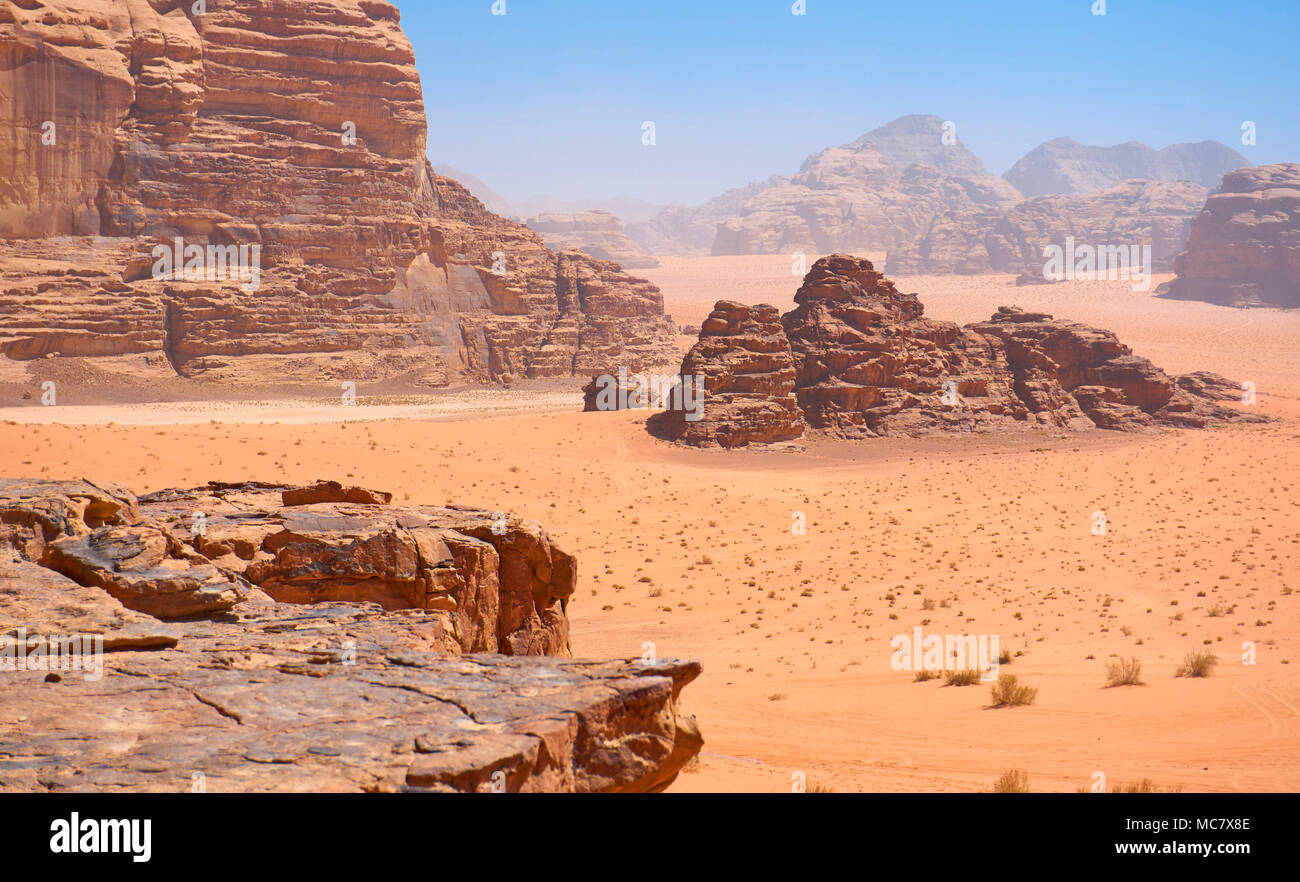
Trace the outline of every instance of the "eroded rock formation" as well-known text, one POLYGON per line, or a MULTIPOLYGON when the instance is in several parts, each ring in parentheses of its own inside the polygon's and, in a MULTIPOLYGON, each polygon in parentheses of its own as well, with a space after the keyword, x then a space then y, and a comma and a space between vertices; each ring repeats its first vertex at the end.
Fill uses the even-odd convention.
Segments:
MULTIPOLYGON (((1004 306, 988 321, 964 326, 925 318, 918 296, 901 292, 865 259, 834 254, 815 263, 795 296, 797 308, 781 317, 782 334, 770 331, 775 309, 720 302, 688 361, 691 368, 703 374, 706 390, 714 381, 709 370, 720 373, 723 389, 741 378, 740 408, 725 395, 716 405, 706 396, 703 421, 670 435, 686 443, 712 446, 753 432, 754 414, 785 413, 790 387, 776 355, 788 344, 793 366, 793 391, 807 428, 841 438, 1008 429, 1023 425, 1072 431, 1100 428, 1122 431, 1151 431, 1168 426, 1198 428, 1225 421, 1264 421, 1263 415, 1218 403, 1240 398, 1242 387, 1212 373, 1170 376, 1120 343, 1112 332, 1004 306), (756 350, 764 353, 756 376, 733 371, 732 364, 753 365, 756 350), (762 316, 765 333, 755 334, 752 316, 762 316), (751 332, 733 331, 733 319, 751 332)), ((747 440, 769 440, 754 432, 747 440)))
POLYGON ((389 505, 384 494, 327 482, 308 487, 216 484, 137 498, 124 488, 87 482, 2 479, 0 483, 0 704, 25 708, 22 720, 0 724, 8 762, 0 765, 0 790, 191 790, 199 775, 208 791, 643 791, 664 789, 703 743, 693 719, 679 711, 679 693, 700 671, 697 663, 568 660, 566 606, 576 577, 574 561, 534 523, 470 509, 389 505), (83 637, 100 638, 106 654, 52 662, 46 650, 83 637))
POLYGON ((703 446, 739 447, 752 443, 769 443, 796 439, 804 433, 804 421, 795 396, 795 372, 792 354, 776 307, 764 304, 752 306, 720 300, 701 327, 699 341, 682 360, 681 377, 702 377, 704 392, 699 420, 689 420, 684 409, 669 409, 655 418, 653 429, 672 439, 703 446))
POLYGON ((1231 306, 1300 307, 1300 163, 1281 163, 1236 170, 1224 176, 1219 190, 1208 197, 1203 210, 1193 221, 1185 252, 1179 255, 1174 266, 1178 276, 1162 292, 1174 299, 1200 300, 1231 306))
POLYGON ((625 235, 621 221, 614 215, 602 209, 573 213, 546 212, 527 221, 527 226, 543 238, 548 247, 557 250, 578 249, 598 259, 612 261, 628 269, 659 267, 658 259, 645 253, 625 235))
POLYGON ((145 357, 162 360, 181 376, 225 382, 405 379, 423 384, 579 373, 613 353, 622 364, 670 351, 671 330, 657 288, 582 254, 555 255, 527 228, 493 215, 456 182, 433 173, 424 155, 427 125, 413 54, 394 6, 382 0, 255 0, 210 4, 202 16, 181 0, 52 0, 38 4, 7 3, 0 19, 0 93, 11 102, 0 149, 0 355, 21 361, 55 354, 127 360, 100 366, 110 374, 145 357), (184 246, 245 248, 238 275, 208 252, 204 276, 156 278, 155 245, 173 246, 179 236, 184 246))

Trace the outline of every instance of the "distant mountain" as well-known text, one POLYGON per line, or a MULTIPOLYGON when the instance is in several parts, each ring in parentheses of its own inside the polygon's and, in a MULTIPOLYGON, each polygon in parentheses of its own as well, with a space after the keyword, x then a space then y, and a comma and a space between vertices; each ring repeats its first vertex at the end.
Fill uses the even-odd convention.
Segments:
POLYGON ((902 117, 841 146, 828 148, 807 158, 796 175, 775 175, 766 181, 731 190, 697 208, 670 206, 648 223, 629 225, 627 235, 649 253, 694 255, 773 254, 802 250, 812 253, 884 251, 923 236, 933 218, 943 211, 1003 207, 1019 202, 1022 196, 1003 180, 988 174, 980 160, 964 147, 940 116, 915 115, 902 117))
POLYGON ((611 198, 594 200, 565 200, 549 194, 542 194, 515 201, 514 205, 520 216, 527 218, 545 213, 566 214, 578 214, 590 211, 604 211, 616 216, 624 225, 651 219, 665 206, 661 203, 652 203, 633 197, 621 194, 611 198))
POLYGON ((621 194, 608 199, 590 200, 567 200, 548 194, 536 195, 520 200, 510 200, 494 191, 475 175, 445 164, 434 164, 435 172, 460 182, 493 213, 522 222, 529 218, 548 213, 561 214, 580 214, 590 211, 604 211, 616 216, 624 225, 639 222, 653 218, 665 206, 621 194))
POLYGON ((1241 153, 1217 141, 1176 144, 1157 150, 1137 142, 1129 142, 1111 147, 1086 146, 1068 138, 1058 138, 1041 145, 1023 157, 1002 177, 1028 197, 1052 194, 1078 194, 1107 189, 1126 179, 1142 179, 1162 181, 1190 181, 1206 188, 1216 188, 1225 172, 1252 165, 1241 153))
POLYGON ((454 179, 467 189, 474 196, 479 199, 489 211, 503 217, 515 219, 520 217, 509 200, 495 192, 474 175, 445 164, 434 164, 433 169, 437 174, 454 179))
POLYGON ((654 268, 660 265, 658 259, 641 251, 625 234, 618 218, 609 212, 597 210, 569 213, 546 212, 528 220, 527 226, 542 236, 546 245, 557 252, 576 247, 596 259, 613 261, 626 269, 654 268))
POLYGON ((907 115, 863 135, 847 146, 854 148, 870 147, 878 151, 893 165, 903 169, 915 164, 931 165, 947 175, 978 177, 989 174, 976 155, 963 146, 952 128, 950 138, 953 143, 944 144, 945 120, 933 115, 907 115))
POLYGON ((1187 239, 1192 219, 1202 211, 1208 189, 1190 182, 1129 180, 1106 190, 1080 194, 1058 194, 1034 197, 1009 208, 947 211, 934 219, 924 237, 889 251, 886 272, 892 275, 939 274, 1018 273, 1042 279, 1046 248, 1050 244, 1064 247, 1068 236, 1088 246, 1113 245, 1150 245, 1151 270, 1168 273, 1187 239))

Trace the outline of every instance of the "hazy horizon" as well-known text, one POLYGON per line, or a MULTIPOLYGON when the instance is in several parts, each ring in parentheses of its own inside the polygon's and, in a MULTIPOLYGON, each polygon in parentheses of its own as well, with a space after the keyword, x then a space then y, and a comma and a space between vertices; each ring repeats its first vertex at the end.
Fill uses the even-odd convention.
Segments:
POLYGON ((1289 40, 1300 25, 1300 6, 1275 0, 1230 9, 1208 2, 1151 2, 1140 8, 1110 0, 1104 17, 1091 14, 1092 0, 1072 0, 1048 8, 1021 0, 994 0, 978 4, 899 4, 869 10, 843 0, 806 0, 807 15, 792 16, 790 0, 650 9, 580 0, 542 6, 530 0, 505 0, 506 15, 493 15, 491 0, 448 6, 395 0, 416 53, 430 124, 428 153, 433 162, 464 169, 513 202, 545 193, 564 200, 600 200, 622 195, 657 203, 699 204, 732 187, 795 170, 810 153, 847 142, 904 114, 934 114, 956 123, 958 136, 996 176, 1042 142, 1063 136, 1096 147, 1138 141, 1157 149, 1176 143, 1218 140, 1257 164, 1300 159, 1300 126, 1292 98, 1298 84, 1289 40), (1241 125, 1249 119, 1257 126, 1257 145, 1241 145, 1241 125), (641 125, 648 119, 656 124, 656 146, 641 145, 641 125))

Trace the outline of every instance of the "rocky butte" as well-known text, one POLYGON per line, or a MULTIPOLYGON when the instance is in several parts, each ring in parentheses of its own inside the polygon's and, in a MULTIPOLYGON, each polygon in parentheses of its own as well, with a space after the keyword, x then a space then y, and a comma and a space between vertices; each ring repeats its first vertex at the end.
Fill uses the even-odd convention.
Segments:
POLYGON ((1220 188, 1209 196, 1201 213, 1193 220, 1185 251, 1175 261, 1176 279, 1162 287, 1161 292, 1172 299, 1199 300, 1231 306, 1300 308, 1300 163, 1281 163, 1235 170, 1224 176, 1220 188))
POLYGON ((109 377, 184 377, 227 383, 403 380, 418 385, 584 374, 613 365, 662 360, 673 334, 658 289, 609 263, 570 249, 557 254, 525 227, 492 214, 456 181, 434 173, 424 155, 428 124, 412 50, 394 6, 382 0, 241 0, 209 4, 202 16, 181 0, 52 0, 0 6, 0 95, 6 120, 0 138, 0 356, 21 362, 53 355, 88 358, 109 377), (157 278, 155 246, 172 247, 178 239, 210 257, 197 274, 157 278), (250 292, 247 275, 211 272, 211 247, 257 254, 258 286, 250 292))
POLYGON ((701 672, 696 662, 583 661, 571 658, 566 610, 576 584, 577 562, 536 523, 469 508, 392 505, 390 495, 328 481, 308 486, 218 483, 138 497, 120 486, 84 481, 0 479, 0 704, 25 709, 21 721, 0 726, 0 791, 189 791, 198 784, 210 791, 651 791, 664 789, 703 744, 694 720, 678 711, 680 690, 701 672), (56 665, 47 652, 72 635, 92 636, 104 652, 96 658, 56 665))
POLYGON ((1242 398, 1243 386, 1207 372, 1170 376, 1123 344, 1109 331, 1005 306, 987 321, 964 326, 927 318, 917 295, 901 292, 867 260, 835 254, 815 262, 795 296, 797 307, 776 320, 776 308, 719 301, 681 371, 702 374, 706 392, 701 420, 689 422, 672 410, 653 417, 649 430, 689 445, 733 447, 795 438, 807 433, 843 438, 973 432, 1027 428, 1076 431, 1098 428, 1130 432, 1155 431, 1162 427, 1200 428, 1226 421, 1264 422, 1262 415, 1218 403, 1242 398))

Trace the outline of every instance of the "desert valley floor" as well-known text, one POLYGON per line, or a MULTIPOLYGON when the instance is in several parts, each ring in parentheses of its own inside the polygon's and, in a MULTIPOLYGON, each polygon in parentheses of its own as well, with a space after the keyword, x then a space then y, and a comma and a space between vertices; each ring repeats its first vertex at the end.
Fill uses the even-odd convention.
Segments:
MULTIPOLYGON (((644 432, 645 412, 582 413, 579 387, 456 392, 422 398, 362 395, 353 409, 326 399, 110 404, 71 394, 67 406, 0 406, 0 475, 116 480, 140 492, 217 480, 310 481, 322 476, 394 492, 397 500, 478 505, 538 519, 579 557, 579 589, 569 609, 575 655, 638 657, 650 641, 659 656, 699 658, 705 673, 683 695, 707 739, 703 753, 670 790, 789 791, 793 774, 836 791, 977 791, 1012 767, 1028 770, 1031 790, 1078 790, 1103 771, 1112 787, 1141 780, 1187 791, 1300 791, 1300 355, 1300 311, 1242 310, 1165 299, 1135 291, 1124 281, 1015 287, 1010 276, 899 278, 900 289, 919 292, 931 317, 967 322, 985 319, 1000 305, 1015 305, 1106 328, 1168 372, 1208 370, 1257 385, 1259 407, 1277 422, 1150 435, 1021 433, 920 440, 808 441, 785 449, 725 451, 678 448, 644 432), (920 626, 937 633, 996 633, 1016 657, 1008 669, 1040 690, 1034 706, 990 710, 988 686, 950 687, 890 668, 890 638, 920 626), (1186 652, 1205 646, 1220 658, 1210 679, 1177 679, 1173 671, 1186 652), (1105 688, 1106 665, 1116 657, 1141 659, 1145 686, 1105 688), (1240 663, 1245 640, 1257 646, 1257 665, 1240 663), (1091 533, 1095 511, 1106 512, 1106 536, 1091 533), (790 531, 796 511, 806 515, 806 536, 790 531)), ((671 258, 643 274, 660 286, 676 323, 698 325, 718 298, 789 308, 798 280, 785 257, 671 258)), ((42 365, 11 363, 0 382, 35 378, 42 365)), ((23 709, 7 707, 0 725, 11 724, 23 709)))

